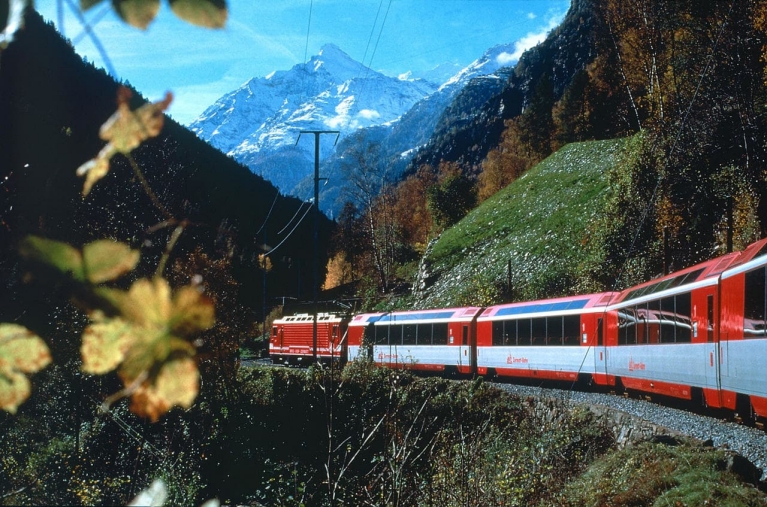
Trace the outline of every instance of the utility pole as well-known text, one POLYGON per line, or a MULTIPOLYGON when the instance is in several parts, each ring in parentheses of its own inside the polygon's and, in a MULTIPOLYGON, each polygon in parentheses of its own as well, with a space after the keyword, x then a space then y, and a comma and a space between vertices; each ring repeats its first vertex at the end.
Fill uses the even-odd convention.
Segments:
POLYGON ((320 130, 301 130, 296 143, 297 146, 302 134, 313 134, 315 139, 315 156, 314 179, 314 200, 313 204, 314 208, 313 247, 313 292, 314 308, 313 331, 313 361, 317 362, 317 316, 318 294, 318 235, 320 210, 319 205, 319 183, 320 135, 325 134, 336 134, 334 145, 336 144, 340 135, 340 131, 320 130))

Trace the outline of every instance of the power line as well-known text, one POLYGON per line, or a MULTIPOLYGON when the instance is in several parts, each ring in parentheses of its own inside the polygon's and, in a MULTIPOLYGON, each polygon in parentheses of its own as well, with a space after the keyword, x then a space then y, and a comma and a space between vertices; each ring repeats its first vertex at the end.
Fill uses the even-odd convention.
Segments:
POLYGON ((279 190, 276 194, 272 204, 268 213, 264 220, 263 224, 255 234, 256 236, 263 230, 266 225, 269 218, 280 195, 279 190))
POLYGON ((286 237, 281 240, 276 246, 264 254, 265 256, 269 256, 281 246, 289 238, 300 224, 312 208, 310 205, 306 210, 301 218, 291 230, 286 237))

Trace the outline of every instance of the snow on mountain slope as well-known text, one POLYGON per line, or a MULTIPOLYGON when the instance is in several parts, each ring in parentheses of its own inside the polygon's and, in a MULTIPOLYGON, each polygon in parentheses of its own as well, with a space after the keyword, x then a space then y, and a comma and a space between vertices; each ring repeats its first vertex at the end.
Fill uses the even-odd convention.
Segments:
MULTIPOLYGON (((265 77, 252 79, 236 90, 222 97, 189 126, 200 137, 235 158, 251 157, 256 153, 273 151, 295 144, 300 130, 339 130, 342 136, 361 128, 394 122, 415 103, 435 91, 438 85, 422 80, 401 80, 378 73, 353 60, 335 45, 328 44, 306 64, 300 64, 287 71, 277 71, 265 77)), ((311 142, 304 149, 313 153, 311 142)), ((327 143, 329 151, 333 143, 327 143)))

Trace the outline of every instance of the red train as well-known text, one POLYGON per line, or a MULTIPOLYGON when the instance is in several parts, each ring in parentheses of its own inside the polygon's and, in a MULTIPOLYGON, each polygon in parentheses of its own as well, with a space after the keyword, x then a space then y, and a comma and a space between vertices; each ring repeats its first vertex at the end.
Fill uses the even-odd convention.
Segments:
MULTIPOLYGON (((577 381, 688 400, 698 400, 708 407, 729 409, 742 414, 767 418, 767 256, 767 238, 744 249, 622 291, 490 306, 358 314, 349 319, 326 315, 318 316, 317 358, 355 361, 365 357, 387 367, 517 378, 577 381)), ((299 315, 275 321, 269 348, 274 362, 297 362, 313 358, 312 315, 299 315)))

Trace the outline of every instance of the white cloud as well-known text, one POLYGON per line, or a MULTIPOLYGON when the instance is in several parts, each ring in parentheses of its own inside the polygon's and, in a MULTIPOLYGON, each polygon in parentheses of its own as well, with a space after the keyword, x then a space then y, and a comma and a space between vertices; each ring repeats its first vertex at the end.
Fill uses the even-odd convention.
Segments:
POLYGON ((370 120, 376 119, 380 117, 380 113, 378 111, 369 109, 363 109, 358 112, 359 116, 365 119, 370 120))
POLYGON ((560 24, 565 14, 555 14, 550 17, 545 27, 538 32, 532 33, 528 33, 527 35, 515 42, 515 51, 511 54, 504 53, 507 57, 509 61, 514 61, 519 59, 524 51, 533 47, 544 41, 549 32, 560 24))
POLYGON ((496 62, 501 66, 508 66, 512 64, 518 60, 518 56, 515 57, 516 52, 513 54, 506 52, 501 52, 496 58, 496 62))
POLYGON ((527 15, 527 18, 533 20, 531 19, 535 19, 537 16, 534 12, 529 12, 527 15))

